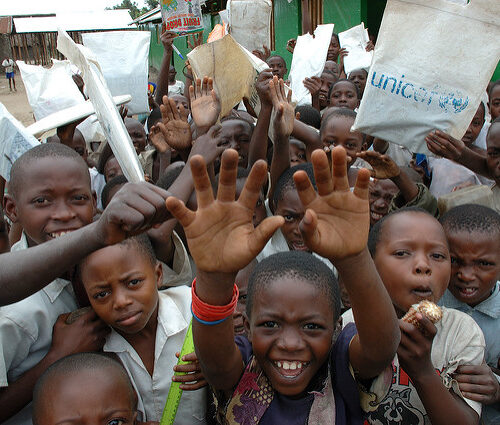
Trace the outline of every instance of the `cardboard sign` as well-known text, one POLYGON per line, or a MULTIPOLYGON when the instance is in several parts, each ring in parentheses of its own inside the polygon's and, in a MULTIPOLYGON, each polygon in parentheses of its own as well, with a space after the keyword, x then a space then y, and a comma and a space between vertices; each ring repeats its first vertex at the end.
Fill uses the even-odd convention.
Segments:
POLYGON ((177 33, 179 35, 183 35, 203 31, 203 25, 202 14, 199 0, 161 0, 162 32, 168 31, 177 33))

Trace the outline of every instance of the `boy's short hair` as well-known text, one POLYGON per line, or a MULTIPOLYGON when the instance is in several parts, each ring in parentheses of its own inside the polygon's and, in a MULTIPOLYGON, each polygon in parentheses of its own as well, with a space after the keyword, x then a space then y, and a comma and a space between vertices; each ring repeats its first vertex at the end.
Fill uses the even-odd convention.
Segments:
POLYGON ((145 258, 149 260, 153 266, 157 266, 156 265, 158 261, 152 245, 150 240, 146 233, 141 234, 127 238, 120 242, 119 245, 123 245, 136 248, 138 252, 142 254, 145 258))
POLYGON ((377 246, 380 241, 383 228, 385 222, 391 219, 393 216, 404 213, 422 213, 431 217, 435 219, 435 217, 427 211, 421 208, 417 207, 406 207, 394 211, 381 218, 381 219, 374 224, 369 233, 367 245, 372 258, 375 256, 377 246))
POLYGON ((292 189, 296 189, 295 184, 293 177, 294 173, 300 170, 302 170, 306 172, 314 188, 316 189, 316 184, 312 164, 310 163, 301 163, 284 171, 277 181, 276 186, 274 190, 272 202, 273 204, 273 209, 275 210, 279 201, 282 200, 286 191, 292 189))
POLYGON ((112 155, 113 157, 113 152, 111 148, 111 147, 107 141, 106 142, 105 140, 103 149, 101 151, 96 167, 99 173, 104 175, 104 169, 107 162, 112 155))
POLYGON ((322 118, 320 129, 320 134, 322 134, 330 118, 335 117, 342 117, 351 118, 354 120, 356 119, 357 113, 349 108, 333 107, 329 107, 326 111, 322 118))
POLYGON ((488 92, 488 97, 491 97, 491 95, 493 91, 496 86, 500 85, 500 79, 497 80, 490 85, 488 92))
POLYGON ((299 120, 304 123, 313 127, 319 129, 321 125, 321 115, 319 111, 315 108, 310 105, 300 105, 295 108, 295 113, 299 112, 300 116, 299 120))
POLYGON ((227 115, 220 120, 221 123, 233 120, 241 121, 242 122, 249 126, 250 130, 250 136, 252 136, 255 126, 255 124, 250 122, 250 121, 238 115, 239 116, 231 115, 227 115))
POLYGON ((343 78, 344 79, 339 79, 331 85, 328 94, 328 99, 330 99, 335 85, 342 82, 348 82, 353 85, 355 91, 357 96, 357 100, 361 98, 361 95, 358 86, 351 80, 343 78))
POLYGON ((500 236, 500 214, 488 207, 476 204, 464 204, 452 208, 441 217, 440 221, 446 232, 489 233, 492 237, 497 238, 500 236))
POLYGON ((286 63, 285 59, 281 56, 277 54, 273 54, 271 55, 267 58, 266 63, 268 63, 270 59, 274 58, 278 58, 282 60, 286 68, 286 63))
POLYGON ((340 292, 337 280, 333 272, 326 264, 309 253, 300 251, 289 251, 274 254, 266 258, 256 265, 250 276, 248 283, 246 313, 250 319, 253 305, 253 301, 258 290, 262 287, 268 286, 274 279, 287 277, 306 280, 316 287, 320 292, 326 296, 334 313, 334 324, 338 319, 341 311, 340 292))
POLYGON ((137 407, 137 395, 125 369, 120 363, 109 356, 102 354, 86 352, 70 355, 59 360, 49 366, 38 380, 34 388, 33 395, 33 421, 35 425, 37 424, 39 415, 42 414, 44 394, 50 389, 52 380, 59 377, 64 379, 69 375, 86 371, 97 371, 111 370, 115 373, 126 383, 130 394, 131 407, 135 410, 137 407))
POLYGON ((71 148, 61 143, 45 143, 34 147, 22 154, 13 164, 10 172, 9 193, 16 199, 23 181, 23 170, 32 162, 47 157, 72 159, 82 165, 87 172, 89 184, 90 187, 90 174, 88 171, 88 167, 85 162, 79 154, 71 148))
POLYGON ((114 177, 106 183, 102 190, 101 197, 101 201, 104 209, 105 208, 106 208, 110 201, 109 197, 111 189, 119 185, 123 185, 127 183, 129 183, 128 182, 127 178, 123 175, 119 175, 114 177))

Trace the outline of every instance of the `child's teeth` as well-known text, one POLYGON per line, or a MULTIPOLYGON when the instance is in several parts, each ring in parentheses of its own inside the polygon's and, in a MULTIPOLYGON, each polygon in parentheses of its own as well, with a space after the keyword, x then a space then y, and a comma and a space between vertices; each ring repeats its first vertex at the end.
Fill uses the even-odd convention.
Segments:
POLYGON ((290 364, 286 361, 284 361, 283 364, 283 369, 287 370, 290 369, 290 364))
POLYGON ((297 364, 296 362, 292 362, 291 364, 290 362, 290 369, 292 370, 296 370, 297 368, 297 364))
POLYGON ((302 368, 302 363, 300 362, 297 363, 297 368, 300 369, 302 368))
POLYGON ((277 365, 280 369, 282 367, 282 363, 278 361, 277 364, 277 365))

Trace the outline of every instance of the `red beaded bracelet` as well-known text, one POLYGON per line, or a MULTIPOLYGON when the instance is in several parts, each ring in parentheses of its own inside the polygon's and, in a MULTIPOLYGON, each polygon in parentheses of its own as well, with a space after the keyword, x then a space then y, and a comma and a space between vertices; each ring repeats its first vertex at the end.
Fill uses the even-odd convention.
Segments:
POLYGON ((239 295, 238 285, 234 284, 232 298, 229 304, 222 306, 216 306, 205 303, 196 295, 196 277, 193 281, 191 290, 192 296, 192 303, 191 310, 195 319, 204 324, 212 325, 220 323, 232 315, 235 311, 239 295))

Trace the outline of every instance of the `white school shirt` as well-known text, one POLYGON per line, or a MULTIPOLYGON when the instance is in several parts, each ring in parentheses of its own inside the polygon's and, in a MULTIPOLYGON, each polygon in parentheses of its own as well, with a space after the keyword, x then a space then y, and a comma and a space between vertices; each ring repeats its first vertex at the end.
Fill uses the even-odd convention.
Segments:
POLYGON ((168 96, 175 95, 175 94, 184 95, 185 86, 183 82, 179 80, 175 80, 177 81, 173 84, 168 86, 168 96))
POLYGON ((174 245, 174 253, 171 267, 161 261, 163 272, 163 278, 161 286, 158 289, 162 290, 171 287, 185 285, 191 286, 193 275, 188 253, 182 241, 176 232, 172 231, 172 241, 174 245))
MULTIPOLYGON (((158 321, 155 344, 155 354, 153 376, 150 375, 136 351, 119 333, 114 330, 108 335, 103 350, 117 354, 128 373, 138 394, 139 401, 138 410, 142 416, 141 421, 160 421, 168 394, 173 374, 173 368, 177 363, 176 352, 180 352, 192 316, 190 308, 191 304, 191 295, 190 288, 186 286, 179 286, 159 292, 158 321)), ((207 402, 207 387, 196 391, 184 391, 181 398, 174 425, 183 425, 206 424, 205 418, 207 402)))
MULTIPOLYGON (((9 382, 15 382, 21 375, 38 364, 48 352, 51 345, 53 327, 59 315, 73 311, 78 308, 72 286, 70 281, 58 278, 41 290, 19 302, 6 306, 0 307, 0 346, 2 354, 0 356, 0 376, 7 375, 8 382, 0 382, 3 387, 7 387, 9 382)), ((30 403, 15 415, 3 423, 3 425, 32 425, 32 408, 30 403)), ((24 232, 20 240, 12 247, 12 251, 17 251, 28 248, 27 240, 24 232)))
MULTIPOLYGON (((465 398, 460 391, 457 382, 452 375, 460 365, 479 365, 483 362, 485 346, 484 336, 480 328, 474 320, 466 314, 454 309, 441 307, 443 312, 442 319, 436 323, 437 333, 433 340, 431 352, 431 361, 443 384, 446 388, 451 389, 465 401, 481 417, 481 403, 465 398)), ((391 389, 386 397, 378 406, 376 411, 369 413, 367 423, 374 425, 430 425, 429 418, 413 384, 406 373, 400 368, 397 355, 396 355, 393 362, 394 375, 391 389)), ((354 321, 352 310, 348 310, 342 315, 343 327, 354 321)))
POLYGON ((11 59, 6 59, 2 62, 2 66, 6 67, 5 68, 5 72, 7 73, 11 73, 14 72, 14 61, 11 59))

